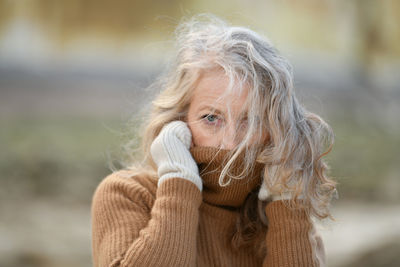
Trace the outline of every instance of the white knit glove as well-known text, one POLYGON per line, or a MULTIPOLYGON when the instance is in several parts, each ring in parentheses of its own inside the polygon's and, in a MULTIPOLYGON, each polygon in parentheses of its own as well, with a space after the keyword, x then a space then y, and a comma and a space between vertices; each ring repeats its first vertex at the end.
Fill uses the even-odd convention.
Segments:
POLYGON ((202 180, 199 175, 198 167, 189 150, 190 148, 192 137, 190 130, 185 122, 181 121, 172 121, 164 126, 159 134, 152 143, 150 150, 152 157, 158 168, 158 186, 167 179, 179 177, 191 181, 202 191, 203 185, 202 180))
MULTIPOLYGON (((272 194, 271 193, 268 189, 265 183, 265 182, 264 178, 258 194, 258 198, 263 201, 268 200, 268 199, 272 201, 281 200, 288 200, 292 198, 292 194, 289 192, 284 192, 280 195, 276 195, 272 194)), ((305 198, 301 195, 297 198, 301 199, 305 198)))

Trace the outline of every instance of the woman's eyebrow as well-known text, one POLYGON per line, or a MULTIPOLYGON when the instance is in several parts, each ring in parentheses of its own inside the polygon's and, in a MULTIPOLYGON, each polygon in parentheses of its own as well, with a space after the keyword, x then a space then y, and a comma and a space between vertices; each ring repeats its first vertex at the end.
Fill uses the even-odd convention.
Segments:
POLYGON ((204 104, 206 105, 201 105, 198 109, 198 111, 203 111, 201 110, 208 109, 214 111, 218 113, 223 113, 222 111, 217 108, 214 107, 210 105, 204 104))
MULTIPOLYGON (((204 109, 208 109, 212 111, 220 114, 224 114, 224 112, 223 112, 217 108, 214 107, 210 105, 205 104, 207 105, 200 106, 199 111, 203 111, 204 109)), ((243 111, 240 115, 242 116, 240 117, 247 117, 247 113, 248 113, 247 111, 243 111)))

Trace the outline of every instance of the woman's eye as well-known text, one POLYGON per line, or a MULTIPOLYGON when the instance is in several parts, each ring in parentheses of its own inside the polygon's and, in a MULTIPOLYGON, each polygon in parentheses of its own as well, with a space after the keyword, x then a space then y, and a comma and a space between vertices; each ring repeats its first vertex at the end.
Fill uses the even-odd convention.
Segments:
POLYGON ((217 116, 213 114, 206 114, 202 116, 202 119, 205 119, 205 122, 209 124, 215 124, 217 121, 218 120, 218 116, 217 116))

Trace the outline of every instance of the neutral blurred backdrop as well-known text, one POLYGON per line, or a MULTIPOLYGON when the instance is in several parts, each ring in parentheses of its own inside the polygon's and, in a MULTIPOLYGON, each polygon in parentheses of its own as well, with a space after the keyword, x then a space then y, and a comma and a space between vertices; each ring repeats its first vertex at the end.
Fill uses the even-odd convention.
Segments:
POLYGON ((331 175, 338 180, 339 198, 331 207, 336 221, 323 221, 320 226, 325 243, 329 266, 400 266, 400 118, 400 1, 396 0, 189 0, 185 1, 105 0, 0 0, 0 266, 91 266, 91 232, 90 203, 95 188, 119 163, 125 143, 135 141, 135 123, 126 124, 128 120, 150 101, 155 91, 145 89, 163 68, 173 47, 173 32, 180 19, 202 12, 212 13, 236 25, 247 26, 269 38, 294 67, 296 93, 307 108, 323 117, 335 131, 335 144, 327 159, 331 167, 331 175))

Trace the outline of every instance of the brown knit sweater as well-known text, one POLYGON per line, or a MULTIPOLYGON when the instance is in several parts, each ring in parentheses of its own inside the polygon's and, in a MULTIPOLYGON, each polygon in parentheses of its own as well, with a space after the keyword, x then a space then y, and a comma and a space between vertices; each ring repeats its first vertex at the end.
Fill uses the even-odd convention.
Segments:
MULTIPOLYGON (((274 201, 268 204, 265 209, 269 224, 265 240, 267 249, 266 256, 261 259, 252 247, 236 251, 229 245, 239 212, 237 208, 243 204, 247 195, 261 184, 260 172, 263 166, 257 163, 255 170, 242 180, 232 180, 230 186, 222 187, 217 183, 226 151, 216 155, 216 149, 208 147, 194 147, 189 150, 198 164, 204 187, 202 192, 190 181, 179 178, 173 178, 165 181, 157 189, 157 178, 146 175, 133 175, 131 170, 121 170, 108 175, 98 186, 92 198, 92 254, 94 266, 204 266, 241 266, 245 267, 258 266, 319 266, 316 261, 309 236, 313 228, 311 223, 304 210, 290 210, 281 201, 274 201)), ((243 160, 235 162, 234 172, 240 173, 243 160)))

